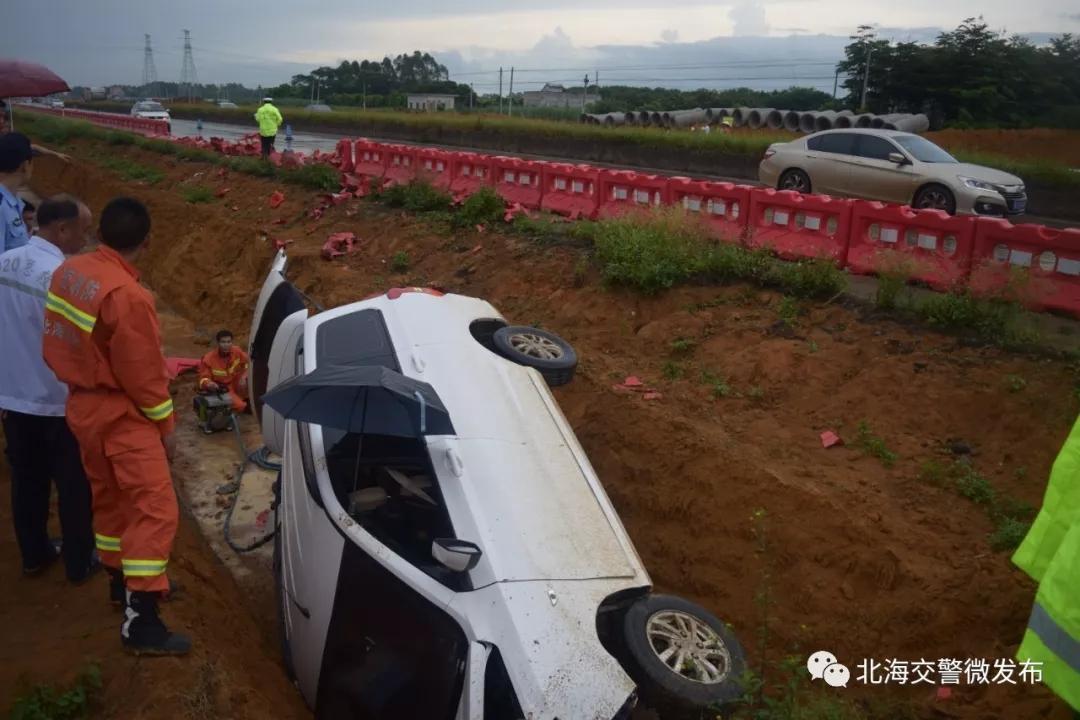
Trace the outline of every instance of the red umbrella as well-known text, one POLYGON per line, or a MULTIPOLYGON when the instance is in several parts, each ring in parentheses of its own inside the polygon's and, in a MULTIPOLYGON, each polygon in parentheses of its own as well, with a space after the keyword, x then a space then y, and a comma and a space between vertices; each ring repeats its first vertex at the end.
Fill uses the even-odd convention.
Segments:
POLYGON ((10 59, 0 59, 0 98, 21 97, 37 97, 71 90, 65 81, 50 70, 41 65, 10 59))

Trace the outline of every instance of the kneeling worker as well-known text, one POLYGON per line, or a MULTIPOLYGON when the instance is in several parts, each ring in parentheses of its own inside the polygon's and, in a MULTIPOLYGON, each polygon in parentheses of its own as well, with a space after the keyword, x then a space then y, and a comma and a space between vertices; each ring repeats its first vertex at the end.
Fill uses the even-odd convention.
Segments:
POLYGON ((54 271, 46 300, 44 358, 59 380, 68 385, 67 422, 79 442, 84 466, 92 487, 93 521, 97 549, 110 577, 110 599, 125 610, 120 634, 124 647, 138 654, 186 654, 190 648, 189 638, 169 631, 158 615, 157 599, 170 588, 165 570, 178 528, 178 505, 168 466, 175 448, 173 404, 153 296, 140 285, 133 262, 147 244, 151 220, 145 205, 132 198, 117 198, 106 204, 98 227, 101 245, 93 252, 71 257, 54 271))
POLYGON ((200 362, 198 378, 198 391, 209 393, 230 393, 233 410, 238 413, 246 410, 246 399, 248 395, 247 382, 247 374, 249 359, 245 352, 233 344, 233 335, 231 331, 222 328, 216 335, 217 348, 204 355, 200 362))

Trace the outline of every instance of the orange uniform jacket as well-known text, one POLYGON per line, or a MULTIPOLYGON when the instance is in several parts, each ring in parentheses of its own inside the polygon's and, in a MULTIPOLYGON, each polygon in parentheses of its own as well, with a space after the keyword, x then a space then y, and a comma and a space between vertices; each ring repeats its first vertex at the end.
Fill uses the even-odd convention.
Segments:
POLYGON ((46 305, 44 352, 46 362, 70 390, 67 419, 74 429, 107 429, 116 450, 122 450, 128 436, 152 429, 163 435, 173 431, 175 420, 169 386, 169 375, 162 351, 160 333, 153 298, 137 281, 138 272, 115 251, 103 245, 93 252, 69 258, 53 275, 46 305))
POLYGON ((198 387, 201 391, 208 383, 212 382, 234 389, 237 382, 245 376, 248 368, 249 359, 245 352, 233 345, 228 356, 222 356, 219 350, 214 349, 203 356, 200 363, 198 377, 198 387))

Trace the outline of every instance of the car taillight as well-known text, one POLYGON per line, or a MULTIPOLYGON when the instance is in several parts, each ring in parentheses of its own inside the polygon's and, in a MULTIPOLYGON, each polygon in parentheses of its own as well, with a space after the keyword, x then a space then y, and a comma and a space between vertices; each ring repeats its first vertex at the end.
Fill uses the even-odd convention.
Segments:
POLYGON ((767 149, 764 154, 764 158, 762 159, 768 159, 775 155, 776 151, 772 149, 767 149))

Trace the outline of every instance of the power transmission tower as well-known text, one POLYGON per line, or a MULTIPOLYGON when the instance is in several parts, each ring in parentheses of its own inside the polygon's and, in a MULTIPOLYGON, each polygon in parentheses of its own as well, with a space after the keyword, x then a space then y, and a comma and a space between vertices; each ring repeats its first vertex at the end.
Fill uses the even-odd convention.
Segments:
POLYGON ((143 91, 149 96, 153 96, 153 87, 158 81, 151 43, 151 35, 145 34, 144 64, 142 77, 143 91))
POLYGON ((184 54, 180 80, 181 92, 186 88, 186 94, 189 101, 193 100, 194 86, 198 81, 196 70, 193 58, 189 30, 183 30, 184 34, 184 54))

